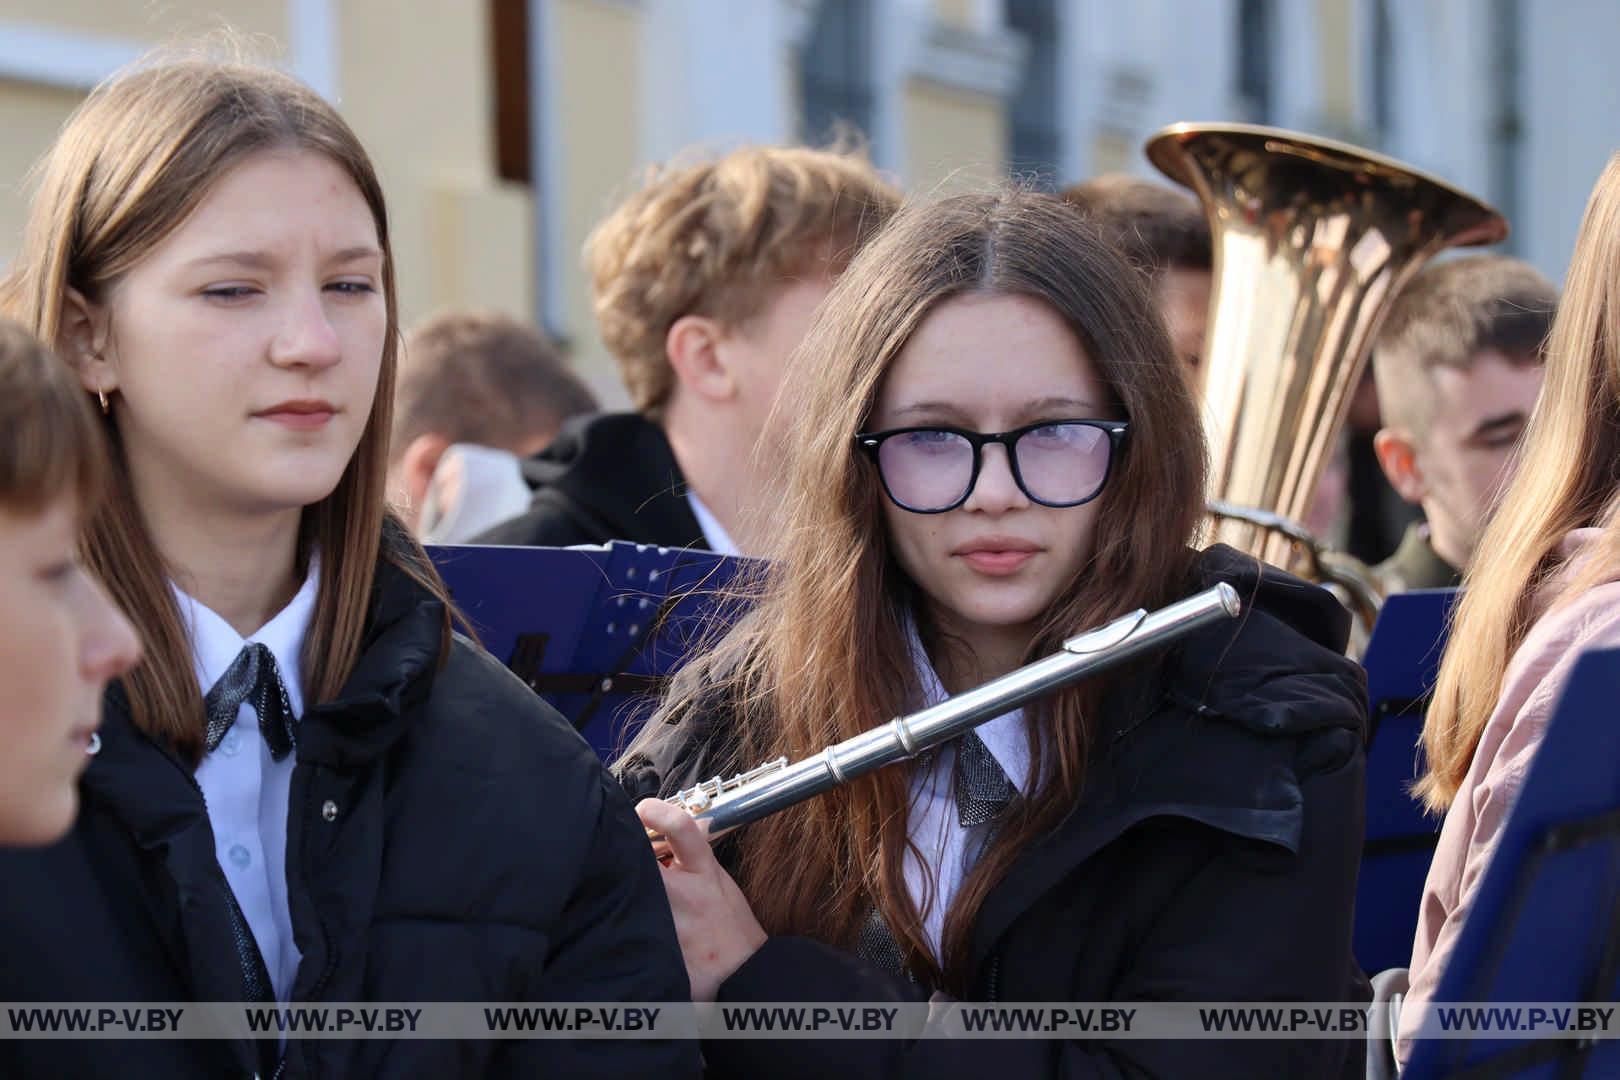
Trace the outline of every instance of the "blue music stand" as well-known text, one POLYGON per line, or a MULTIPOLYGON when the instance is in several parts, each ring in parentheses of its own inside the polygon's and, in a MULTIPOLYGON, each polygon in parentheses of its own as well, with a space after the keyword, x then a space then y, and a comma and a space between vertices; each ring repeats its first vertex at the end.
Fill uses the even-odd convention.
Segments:
MULTIPOLYGON (((1497 852, 1488 866, 1448 967, 1436 988, 1437 1002, 1613 1002, 1620 987, 1620 753, 1616 753, 1616 702, 1620 700, 1620 649, 1592 652, 1579 659, 1505 827, 1497 852)), ((1444 1077, 1620 1077, 1620 1039, 1589 1042, 1524 1034, 1510 1038, 1418 1039, 1402 1080, 1444 1077)))
POLYGON ((743 568, 759 564, 706 552, 615 542, 601 547, 556 548, 450 545, 429 548, 429 553, 459 607, 484 645, 570 720, 605 760, 619 751, 654 704, 666 680, 708 636, 729 624, 741 605, 726 598, 743 568))
POLYGON ((1408 791, 1423 767, 1420 740, 1426 704, 1434 686, 1457 590, 1418 590, 1389 597, 1382 608, 1362 661, 1367 673, 1370 720, 1366 765, 1366 815, 1363 858, 1358 885, 1353 942, 1357 961, 1368 974, 1409 964, 1422 892, 1441 822, 1427 816, 1408 791))

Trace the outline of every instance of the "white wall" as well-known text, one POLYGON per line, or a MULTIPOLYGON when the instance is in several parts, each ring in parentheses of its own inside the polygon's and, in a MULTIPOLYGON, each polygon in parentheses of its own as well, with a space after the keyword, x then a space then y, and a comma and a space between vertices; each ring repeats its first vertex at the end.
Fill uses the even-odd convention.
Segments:
POLYGON ((743 143, 775 143, 792 137, 792 103, 785 98, 782 70, 790 13, 783 5, 762 0, 644 0, 643 44, 642 153, 646 161, 661 161, 696 143, 719 151, 743 143))
POLYGON ((1147 137, 1164 125, 1178 121, 1223 120, 1234 116, 1236 6, 1233 0, 1134 0, 1129 4, 1108 0, 1064 0, 1060 8, 1061 57, 1059 81, 1065 137, 1064 159, 1060 162, 1060 182, 1073 182, 1114 164, 1094 159, 1099 139, 1121 140, 1130 148, 1129 167, 1145 176, 1153 173, 1139 149, 1147 137))
POLYGON ((1616 74, 1616 56, 1620 51, 1620 6, 1609 0, 1523 0, 1528 14, 1523 42, 1523 117, 1525 132, 1521 154, 1524 182, 1519 216, 1520 252, 1556 281, 1562 281, 1582 213, 1593 184, 1610 155, 1620 147, 1620 78, 1616 74))
POLYGON ((1501 198, 1502 184, 1494 174, 1493 145, 1497 109, 1491 5, 1480 0, 1396 0, 1388 5, 1391 20, 1392 72, 1390 127, 1385 133, 1384 151, 1489 201, 1501 198))

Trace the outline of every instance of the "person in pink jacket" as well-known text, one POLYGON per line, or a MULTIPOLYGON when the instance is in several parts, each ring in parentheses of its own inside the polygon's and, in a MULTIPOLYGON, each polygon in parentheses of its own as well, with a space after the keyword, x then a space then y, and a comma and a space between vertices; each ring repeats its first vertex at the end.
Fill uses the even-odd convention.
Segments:
POLYGON ((1411 984, 1398 1026, 1397 1057, 1405 1063, 1425 1004, 1431 1001, 1507 819, 1577 658, 1588 650, 1620 646, 1620 159, 1613 156, 1592 193, 1566 280, 1566 292, 1549 339, 1545 383, 1520 451, 1519 469, 1486 533, 1464 583, 1465 590, 1422 736, 1429 768, 1417 790, 1432 810, 1445 812, 1445 820, 1423 895, 1410 970, 1411 984))

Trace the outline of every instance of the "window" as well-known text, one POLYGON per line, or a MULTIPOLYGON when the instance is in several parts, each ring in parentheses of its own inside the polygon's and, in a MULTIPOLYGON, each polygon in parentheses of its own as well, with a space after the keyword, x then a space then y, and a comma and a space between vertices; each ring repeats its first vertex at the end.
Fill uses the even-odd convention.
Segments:
POLYGON ((872 129, 874 95, 872 72, 872 0, 820 0, 806 46, 800 56, 801 138, 814 145, 828 142, 842 130, 850 128, 868 137, 872 129))
POLYGON ((1238 76, 1237 96, 1249 122, 1267 123, 1272 121, 1273 42, 1274 36, 1272 3, 1268 0, 1240 0, 1238 27, 1238 76))
POLYGON ((1021 78, 1009 101, 1009 167, 1015 175, 1029 177, 1042 189, 1054 188, 1062 150, 1058 80, 1058 43, 1059 33, 1057 0, 1006 0, 1006 24, 1025 38, 1028 48, 1021 78))
MULTIPOLYGON (((1520 103, 1523 99, 1523 61, 1521 45, 1524 35, 1524 9, 1520 0, 1493 0, 1491 10, 1493 46, 1493 68, 1497 76, 1494 83, 1491 159, 1494 189, 1491 193, 1492 201, 1510 221, 1516 220, 1522 207, 1523 151, 1524 130, 1520 103)), ((1507 251, 1517 254, 1523 241, 1517 229, 1509 233, 1505 246, 1507 251)))
POLYGON ((1387 0, 1372 0, 1372 123, 1380 140, 1388 138, 1393 120, 1394 73, 1393 68, 1394 62, 1391 18, 1387 0))
POLYGON ((527 0, 488 0, 493 89, 497 175, 502 179, 526 184, 532 182, 529 51, 529 21, 527 0))

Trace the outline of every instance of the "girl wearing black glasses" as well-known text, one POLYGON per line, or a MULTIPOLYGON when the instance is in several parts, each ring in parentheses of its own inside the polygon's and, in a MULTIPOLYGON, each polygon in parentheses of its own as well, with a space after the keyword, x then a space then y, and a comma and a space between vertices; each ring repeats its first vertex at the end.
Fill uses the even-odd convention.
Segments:
MULTIPOLYGON (((637 806, 644 823, 670 837, 675 858, 663 872, 695 996, 726 1001, 925 1001, 932 995, 1019 1002, 1365 1000, 1364 983, 1350 956, 1351 911, 1361 837, 1363 691, 1359 669, 1342 657, 1348 618, 1328 595, 1227 549, 1191 547, 1203 511, 1204 451, 1198 419, 1164 328, 1141 281, 1072 209, 1047 196, 999 191, 907 208, 841 278, 791 370, 782 406, 791 473, 780 547, 751 612, 682 676, 619 767, 634 796, 657 796, 785 754, 793 760, 1053 651, 1064 637, 1138 607, 1157 607, 1219 580, 1232 581, 1248 604, 1242 622, 1197 634, 1173 652, 994 720, 953 744, 747 827, 712 851, 689 817, 655 798, 637 806)), ((1148 1041, 1103 1037, 1038 1041, 818 1040, 783 1049, 762 1041, 714 1040, 703 1047, 713 1076, 1358 1076, 1359 1045, 1320 1041, 1148 1041)))

